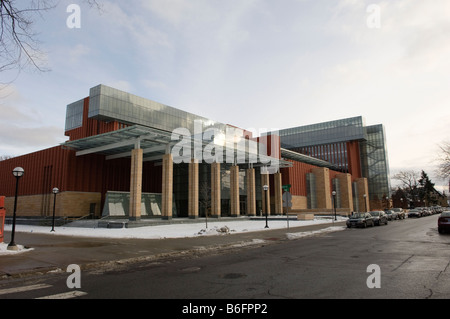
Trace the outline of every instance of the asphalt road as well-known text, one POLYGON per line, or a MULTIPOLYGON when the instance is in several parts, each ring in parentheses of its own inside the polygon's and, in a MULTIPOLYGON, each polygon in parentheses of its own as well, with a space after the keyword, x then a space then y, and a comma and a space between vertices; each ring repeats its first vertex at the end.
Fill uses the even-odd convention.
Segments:
POLYGON ((68 274, 57 274, 25 279, 22 286, 35 286, 35 289, 17 293, 3 293, 0 298, 35 298, 59 293, 74 294, 79 298, 121 298, 184 299, 186 304, 195 299, 249 299, 262 300, 274 298, 289 299, 311 298, 315 299, 330 298, 335 299, 346 298, 450 298, 450 234, 440 235, 437 231, 437 215, 415 219, 408 219, 391 222, 387 225, 361 229, 354 228, 300 239, 272 238, 263 247, 242 249, 206 256, 190 256, 145 262, 105 269, 93 269, 80 274, 80 288, 67 289, 68 274))

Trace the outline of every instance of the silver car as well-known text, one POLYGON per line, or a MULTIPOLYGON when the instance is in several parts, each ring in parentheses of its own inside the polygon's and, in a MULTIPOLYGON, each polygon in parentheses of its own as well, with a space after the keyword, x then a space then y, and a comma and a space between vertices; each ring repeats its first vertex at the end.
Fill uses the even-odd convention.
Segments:
POLYGON ((395 220, 399 218, 399 216, 397 212, 393 210, 387 210, 386 213, 388 220, 395 220))

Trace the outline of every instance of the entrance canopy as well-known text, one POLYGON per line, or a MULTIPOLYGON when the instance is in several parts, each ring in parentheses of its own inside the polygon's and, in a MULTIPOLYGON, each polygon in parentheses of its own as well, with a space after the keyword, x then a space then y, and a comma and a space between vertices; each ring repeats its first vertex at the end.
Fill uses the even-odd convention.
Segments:
MULTIPOLYGON (((143 151, 143 161, 158 161, 162 160, 163 155, 170 153, 175 145, 180 142, 177 134, 173 139, 173 133, 162 130, 139 125, 133 125, 115 131, 88 137, 63 143, 62 146, 76 151, 76 156, 81 156, 89 154, 102 154, 106 156, 106 160, 110 160, 125 157, 131 157, 131 151, 136 148, 141 148, 143 151)), ((239 162, 236 164, 252 164, 252 166, 264 166, 269 163, 277 162, 279 168, 292 166, 292 163, 259 153, 256 157, 251 147, 231 149, 232 152, 241 152, 244 156, 245 162, 239 162)), ((230 147, 227 150, 224 145, 223 151, 223 163, 226 163, 226 156, 229 156, 230 147)), ((204 141, 200 140, 203 148, 213 141, 204 141)), ((196 138, 192 135, 192 142, 196 138)), ((223 145, 227 143, 221 143, 223 145)))
POLYGON ((138 125, 133 125, 122 129, 102 134, 67 142, 61 146, 76 150, 76 156, 79 156, 96 153, 106 155, 107 160, 124 157, 131 157, 131 149, 139 148, 143 148, 144 160, 159 160, 166 152, 166 148, 171 144, 171 133, 138 125))

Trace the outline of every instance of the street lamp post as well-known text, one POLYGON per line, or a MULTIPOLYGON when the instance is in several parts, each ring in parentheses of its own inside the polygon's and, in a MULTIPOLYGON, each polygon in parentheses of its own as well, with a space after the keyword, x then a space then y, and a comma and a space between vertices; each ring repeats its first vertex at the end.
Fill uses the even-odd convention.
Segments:
POLYGON ((336 191, 332 191, 333 199, 334 214, 334 218, 335 222, 337 220, 336 213, 336 191))
POLYGON ((363 195, 365 207, 365 212, 367 212, 367 194, 365 194, 363 195))
POLYGON ((17 204, 18 190, 19 179, 22 177, 24 173, 24 169, 21 167, 16 167, 12 172, 13 175, 16 179, 15 200, 14 200, 13 221, 11 237, 11 241, 6 249, 11 250, 18 250, 18 248, 16 244, 14 239, 15 235, 16 215, 17 204))
POLYGON ((386 196, 386 208, 388 211, 389 207, 389 198, 390 197, 386 196))
POLYGON ((264 185, 263 187, 265 195, 265 204, 266 208, 265 211, 266 217, 265 215, 266 219, 265 217, 266 223, 265 228, 269 228, 268 225, 268 199, 267 201, 268 197, 268 191, 269 187, 268 185, 264 185))
POLYGON ((403 198, 400 198, 401 203, 401 207, 403 210, 403 198))
POLYGON ((52 191, 54 195, 53 211, 52 226, 51 232, 52 232, 56 231, 54 230, 55 222, 55 212, 56 200, 56 196, 59 192, 59 189, 56 187, 52 189, 52 191))

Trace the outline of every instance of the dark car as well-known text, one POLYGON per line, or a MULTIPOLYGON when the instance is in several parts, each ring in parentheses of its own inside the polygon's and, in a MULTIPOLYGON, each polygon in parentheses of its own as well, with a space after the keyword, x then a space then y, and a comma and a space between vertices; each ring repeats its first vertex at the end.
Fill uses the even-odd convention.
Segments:
POLYGON ((408 218, 415 217, 422 217, 422 211, 418 209, 411 209, 408 213, 408 218))
POLYGON ((383 224, 387 225, 388 223, 388 218, 385 212, 383 211, 371 211, 370 214, 371 214, 373 218, 374 224, 379 226, 379 225, 383 224))
POLYGON ((438 220, 438 232, 442 234, 443 233, 450 230, 450 211, 446 211, 442 212, 438 220))
POLYGON ((347 227, 350 228, 353 226, 356 227, 362 227, 364 228, 368 226, 374 226, 374 221, 372 215, 368 213, 353 213, 347 221, 347 227))

